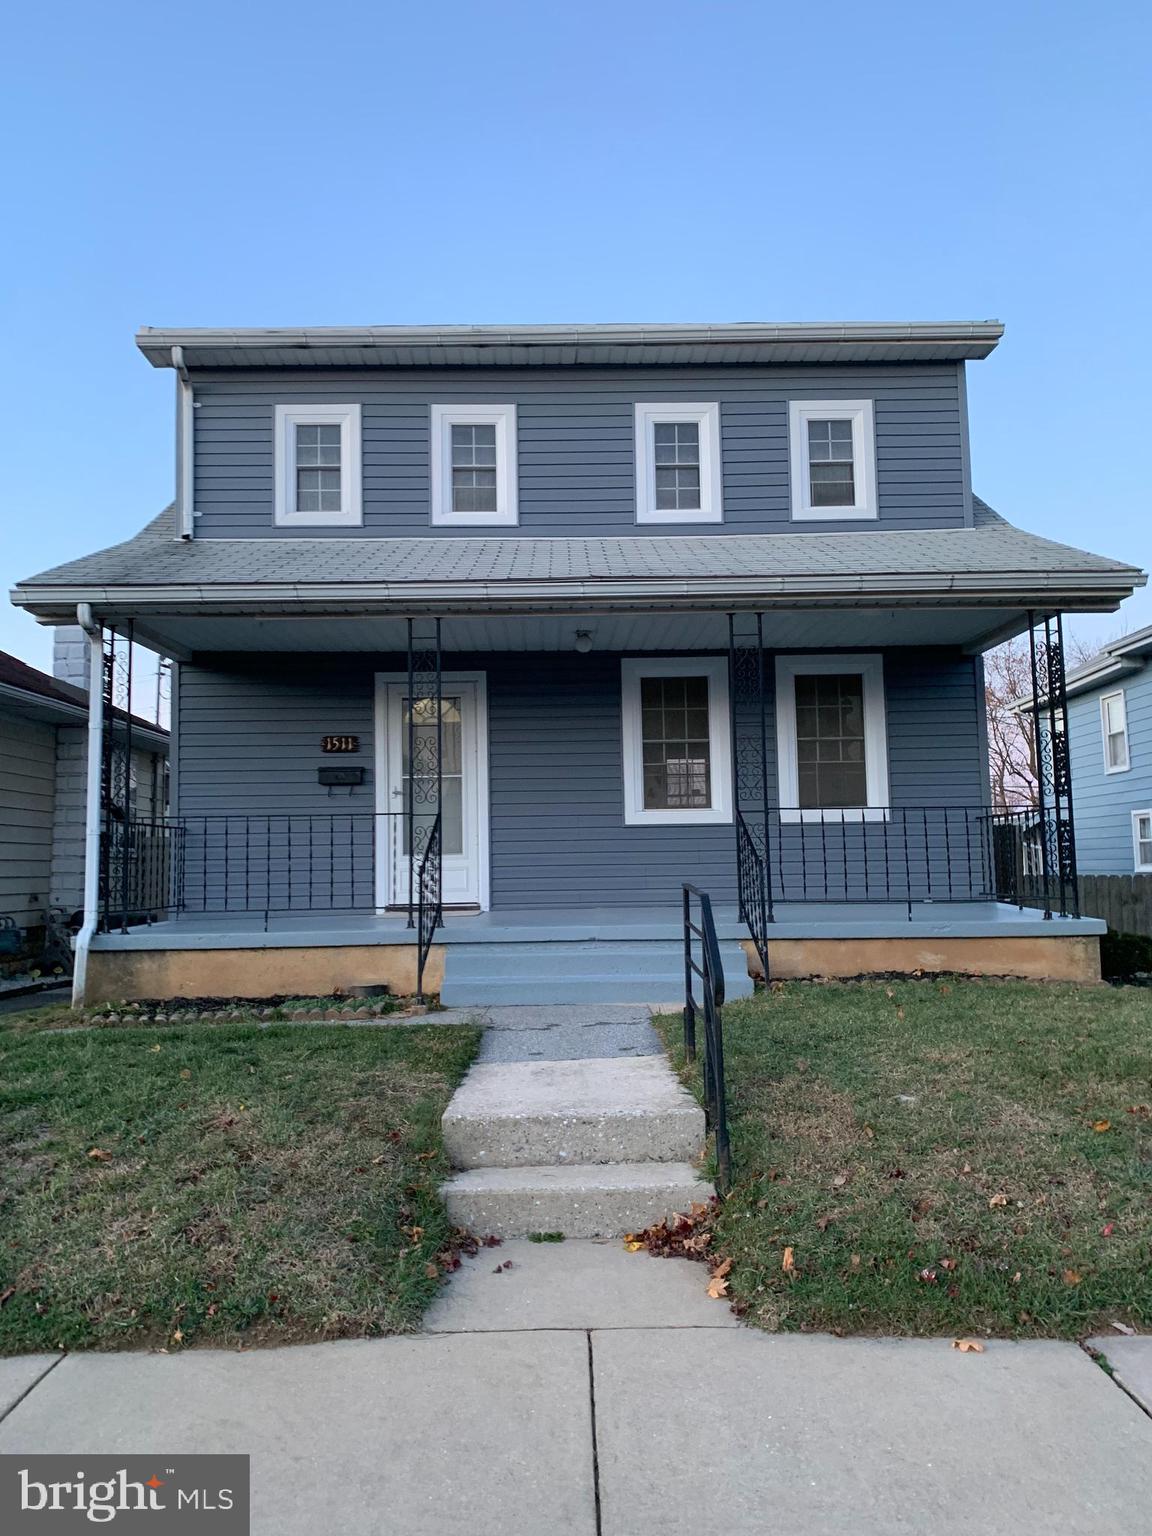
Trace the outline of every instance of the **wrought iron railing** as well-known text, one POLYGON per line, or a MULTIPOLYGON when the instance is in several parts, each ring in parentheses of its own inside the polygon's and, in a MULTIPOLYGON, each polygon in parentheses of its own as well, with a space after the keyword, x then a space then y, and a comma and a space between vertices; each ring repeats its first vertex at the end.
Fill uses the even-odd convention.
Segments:
POLYGON ((418 958, 417 997, 423 1002, 425 969, 436 929, 442 925, 442 814, 438 812, 433 823, 419 868, 417 906, 418 958))
MULTIPOLYGON (((772 918, 772 905, 770 883, 763 848, 742 812, 736 811, 738 899, 740 918, 748 927, 761 963, 763 977, 767 980, 769 976, 768 931, 772 918)), ((758 830, 762 837, 764 829, 762 822, 758 830)))
POLYGON ((407 866, 404 812, 272 812, 252 814, 228 813, 133 819, 114 823, 106 836, 100 915, 104 928, 122 927, 186 914, 372 911, 377 907, 376 873, 382 862, 392 872, 386 904, 404 906, 409 898, 403 884, 407 866))
POLYGON ((728 1127, 722 1017, 725 994, 723 970, 710 898, 696 886, 687 883, 682 886, 685 995, 683 1018, 685 1057, 690 1063, 696 1060, 698 1040, 697 1023, 703 1026, 702 1077, 707 1128, 714 1138, 717 1186, 722 1194, 731 1187, 732 1162, 728 1127))
POLYGON ((1045 868, 1042 856, 1045 833, 1051 838, 1054 811, 1035 808, 992 812, 985 807, 919 806, 815 811, 774 807, 767 815, 741 811, 737 816, 737 871, 741 916, 760 950, 772 925, 774 903, 862 904, 893 903, 903 905, 910 920, 917 905, 995 900, 1045 908, 1050 914, 1077 915, 1074 886, 1045 868))

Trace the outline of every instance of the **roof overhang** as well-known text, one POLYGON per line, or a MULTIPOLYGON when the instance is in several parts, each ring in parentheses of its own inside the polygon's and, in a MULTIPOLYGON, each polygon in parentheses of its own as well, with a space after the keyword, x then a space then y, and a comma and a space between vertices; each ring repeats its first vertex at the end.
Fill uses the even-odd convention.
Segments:
POLYGON ((135 342, 154 367, 174 367, 174 347, 186 368, 414 367, 475 367, 660 366, 730 364, 926 361, 963 361, 986 358, 1004 333, 997 321, 972 322, 738 323, 726 324, 612 324, 521 326, 392 326, 241 329, 215 328, 141 328, 135 342))
MULTIPOLYGON (((88 718, 88 711, 85 706, 56 699, 31 691, 0 683, 0 706, 21 717, 55 725, 85 725, 88 718)), ((169 734, 165 730, 152 727, 133 715, 132 722, 132 734, 137 743, 165 756, 169 750, 169 734)), ((113 724, 114 732, 118 735, 125 733, 125 722, 121 711, 117 711, 113 724)))

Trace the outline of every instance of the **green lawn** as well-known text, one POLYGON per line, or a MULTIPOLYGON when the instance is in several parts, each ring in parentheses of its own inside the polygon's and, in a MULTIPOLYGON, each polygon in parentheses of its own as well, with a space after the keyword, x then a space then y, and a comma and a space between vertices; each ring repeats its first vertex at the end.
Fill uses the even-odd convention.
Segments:
MULTIPOLYGON (((712 1252, 731 1256, 730 1293, 747 1320, 769 1329, 915 1334, 976 1333, 1077 1337, 1115 1319, 1140 1329, 1152 1328, 1152 990, 925 979, 889 983, 781 984, 724 1010, 735 1175, 733 1191, 717 1213, 712 1252)), ((675 1054, 679 1020, 660 1021, 675 1054)))
POLYGON ((479 1032, 467 1028, 237 1025, 93 1029, 74 1033, 22 1028, 18 1018, 0 1032, 0 1354, 52 1348, 214 1345, 370 1335, 412 1329, 435 1292, 454 1239, 436 1193, 447 1168, 440 1151, 439 1115, 475 1053, 479 1032))

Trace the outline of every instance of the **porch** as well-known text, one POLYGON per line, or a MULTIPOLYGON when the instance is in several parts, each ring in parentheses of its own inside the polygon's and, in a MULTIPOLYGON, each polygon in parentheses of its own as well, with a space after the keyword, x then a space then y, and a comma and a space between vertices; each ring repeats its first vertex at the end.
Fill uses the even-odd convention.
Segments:
MULTIPOLYGON (((93 1001, 127 997, 264 996, 295 992, 329 992, 357 985, 384 984, 399 992, 415 991, 421 982, 416 934, 403 913, 250 911, 183 914, 94 936, 89 957, 89 988, 93 1001)), ((678 1003, 683 987, 682 929, 678 907, 651 906, 445 913, 425 956, 424 985, 447 1005, 481 1006, 533 1001, 678 1003)), ((776 904, 766 954, 774 977, 843 976, 920 971, 1018 976, 1075 981, 1099 979, 1097 944, 1105 925, 1094 919, 1054 916, 992 900, 946 902, 784 902, 776 904)), ((714 910, 729 999, 747 995, 764 965, 738 907, 729 903, 714 910)))

